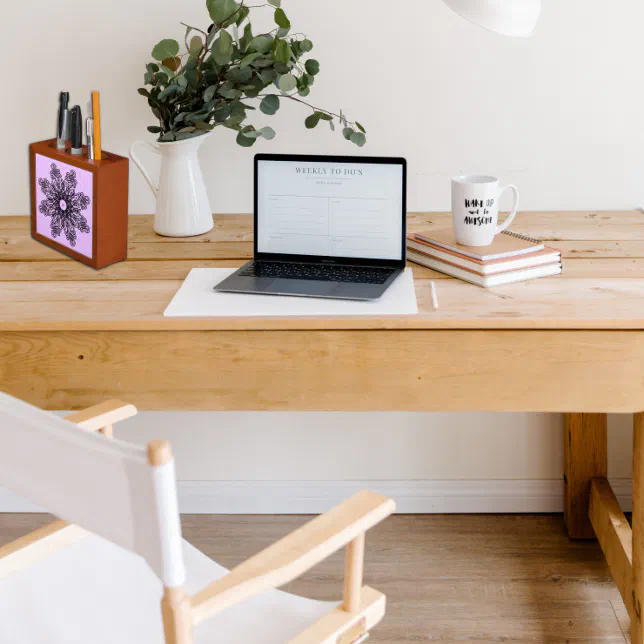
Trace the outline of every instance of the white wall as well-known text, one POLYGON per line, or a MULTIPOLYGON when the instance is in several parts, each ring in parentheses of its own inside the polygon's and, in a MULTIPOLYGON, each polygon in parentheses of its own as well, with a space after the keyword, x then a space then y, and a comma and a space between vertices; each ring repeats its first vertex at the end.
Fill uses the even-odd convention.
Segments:
MULTIPOLYGON (((449 209, 448 176, 461 171, 494 173, 520 185, 524 209, 620 209, 644 202, 641 177, 644 166, 644 85, 641 81, 641 26, 644 22, 644 4, 636 0, 611 3, 600 0, 547 1, 536 34, 529 40, 509 39, 483 31, 452 13, 438 0, 409 0, 403 4, 376 0, 282 0, 296 30, 308 32, 323 67, 310 98, 315 104, 345 111, 368 127, 369 141, 364 153, 405 155, 410 163, 409 209, 414 210, 449 209)), ((443 414, 148 414, 134 422, 136 439, 167 435, 176 444, 180 477, 186 480, 272 481, 411 480, 560 479, 562 470, 561 420, 559 416, 443 414)), ((4 3, 0 27, 6 62, 0 111, 5 151, 0 154, 0 214, 28 213, 27 143, 53 136, 57 93, 66 88, 84 108, 89 89, 102 91, 104 147, 125 155, 132 140, 148 136, 144 126, 153 123, 145 101, 136 92, 151 47, 163 37, 183 37, 179 21, 208 24, 203 0, 110 0, 60 0, 54 3, 4 3)), ((236 147, 231 131, 219 131, 203 148, 203 163, 214 212, 242 212, 251 210, 251 151, 236 147)), ((358 153, 357 149, 324 128, 309 132, 303 128, 304 108, 284 104, 277 116, 258 119, 278 130, 275 141, 258 143, 255 150, 287 152, 358 153)), ((630 477, 630 418, 611 418, 610 475, 617 478, 630 477)), ((152 212, 154 201, 140 176, 131 168, 130 213, 152 212)))

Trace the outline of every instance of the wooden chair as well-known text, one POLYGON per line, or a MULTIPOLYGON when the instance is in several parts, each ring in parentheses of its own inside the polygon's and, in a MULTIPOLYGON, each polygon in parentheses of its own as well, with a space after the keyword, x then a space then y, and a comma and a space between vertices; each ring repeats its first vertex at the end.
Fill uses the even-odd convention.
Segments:
POLYGON ((62 519, 0 548, 0 641, 24 644, 145 644, 240 643, 345 644, 361 642, 385 614, 385 596, 362 583, 365 532, 394 511, 394 501, 364 490, 228 572, 181 538, 173 457, 169 443, 160 440, 142 448, 111 438, 113 423, 135 415, 134 406, 112 400, 61 419, 0 392, 0 483, 62 519), (344 600, 340 603, 314 601, 276 590, 346 545, 344 600))

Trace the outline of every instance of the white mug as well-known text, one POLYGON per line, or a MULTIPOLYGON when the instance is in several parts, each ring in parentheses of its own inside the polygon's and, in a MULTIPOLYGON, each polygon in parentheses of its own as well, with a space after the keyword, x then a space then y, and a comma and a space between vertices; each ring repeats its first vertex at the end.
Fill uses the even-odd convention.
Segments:
POLYGON ((452 192, 452 219, 454 233, 457 243, 468 246, 486 246, 491 244, 495 236, 507 228, 513 220, 517 211, 519 199, 519 193, 517 187, 511 184, 501 187, 496 177, 481 175, 465 175, 451 178, 452 192), (502 224, 498 226, 498 207, 500 196, 507 189, 514 190, 515 198, 513 208, 510 214, 502 224))

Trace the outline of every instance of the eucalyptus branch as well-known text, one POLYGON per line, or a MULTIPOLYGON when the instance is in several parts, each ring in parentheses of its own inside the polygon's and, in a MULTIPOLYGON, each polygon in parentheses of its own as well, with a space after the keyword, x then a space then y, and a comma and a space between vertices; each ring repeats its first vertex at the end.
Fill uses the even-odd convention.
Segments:
POLYGON ((159 141, 174 141, 201 135, 205 132, 221 125, 237 132, 237 142, 244 147, 251 147, 258 138, 272 139, 276 134, 271 127, 256 128, 246 122, 250 106, 243 101, 260 98, 259 111, 268 116, 275 114, 280 107, 280 97, 305 105, 313 112, 304 121, 308 130, 316 127, 320 121, 327 121, 334 130, 334 118, 342 125, 345 138, 360 146, 365 144, 365 129, 356 121, 348 121, 341 110, 339 114, 314 105, 303 98, 309 94, 320 68, 318 61, 307 57, 314 45, 303 32, 289 33, 292 25, 281 7, 282 0, 269 0, 252 5, 245 4, 246 0, 205 0, 211 24, 207 31, 182 22, 186 30, 183 40, 185 51, 180 53, 180 43, 173 39, 160 40, 151 52, 154 62, 147 65, 143 84, 152 86, 151 90, 142 87, 138 92, 147 97, 159 124, 147 129, 159 135, 159 141), (275 28, 257 35, 252 34, 251 9, 274 7, 275 28), (268 93, 273 84, 280 89, 281 94, 268 93), (241 37, 236 30, 243 24, 243 33, 241 37), (200 35, 190 37, 191 30, 200 35), (202 42, 199 50, 197 40, 202 42))

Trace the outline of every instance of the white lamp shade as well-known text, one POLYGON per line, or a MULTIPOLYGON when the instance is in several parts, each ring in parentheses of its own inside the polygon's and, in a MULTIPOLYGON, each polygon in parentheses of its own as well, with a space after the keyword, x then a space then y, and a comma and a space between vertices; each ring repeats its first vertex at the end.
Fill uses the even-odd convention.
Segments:
POLYGON ((518 37, 527 37, 532 34, 536 26, 541 10, 541 0, 443 0, 449 7, 461 16, 482 27, 500 34, 518 37))

